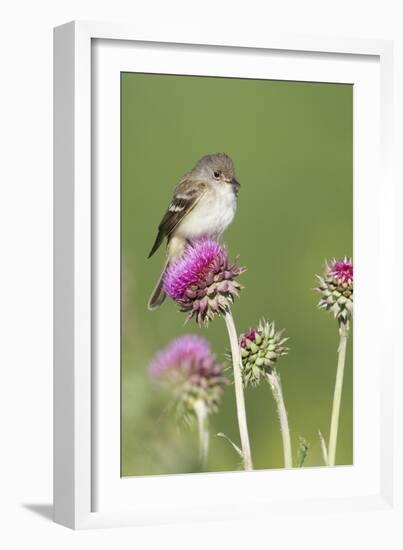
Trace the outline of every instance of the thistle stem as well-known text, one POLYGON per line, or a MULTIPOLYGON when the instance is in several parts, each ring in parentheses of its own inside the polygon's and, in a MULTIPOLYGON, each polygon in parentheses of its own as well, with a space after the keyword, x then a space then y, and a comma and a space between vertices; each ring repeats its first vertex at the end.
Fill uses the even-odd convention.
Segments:
POLYGON ((237 333, 231 311, 229 308, 224 317, 225 320, 230 342, 233 366, 235 392, 236 400, 237 414, 244 465, 244 470, 253 470, 253 466, 248 432, 246 412, 242 378, 241 369, 241 358, 237 333))
POLYGON ((278 374, 274 371, 267 374, 268 380, 277 406, 277 410, 279 419, 283 445, 284 465, 285 468, 292 468, 292 454, 290 433, 287 412, 285 406, 280 378, 278 374))
POLYGON ((338 359, 336 379, 334 392, 330 431, 328 455, 328 466, 335 466, 336 451, 338 431, 341 399, 344 373, 349 326, 348 324, 341 323, 340 325, 339 332, 340 338, 338 350, 338 359))
POLYGON ((205 470, 207 463, 207 461, 209 446, 208 414, 207 408, 205 402, 199 399, 194 405, 194 409, 196 416, 198 425, 199 439, 199 454, 201 466, 205 470))

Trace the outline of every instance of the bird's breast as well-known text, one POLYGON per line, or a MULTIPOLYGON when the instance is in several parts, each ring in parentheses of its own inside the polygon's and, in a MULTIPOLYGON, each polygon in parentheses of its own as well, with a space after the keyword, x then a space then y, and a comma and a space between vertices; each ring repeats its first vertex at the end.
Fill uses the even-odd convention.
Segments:
POLYGON ((205 236, 214 237, 219 237, 233 220, 236 210, 237 200, 232 188, 228 185, 221 189, 207 191, 192 211, 188 214, 180 225, 177 230, 177 234, 186 239, 197 239, 205 236))

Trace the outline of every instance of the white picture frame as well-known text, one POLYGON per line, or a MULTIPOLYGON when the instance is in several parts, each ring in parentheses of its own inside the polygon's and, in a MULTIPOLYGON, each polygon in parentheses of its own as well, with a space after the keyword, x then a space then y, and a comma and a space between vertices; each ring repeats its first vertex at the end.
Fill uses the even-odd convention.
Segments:
POLYGON ((72 22, 55 29, 54 41, 55 115, 55 264, 54 505, 55 521, 72 528, 81 528, 224 519, 310 509, 312 515, 327 510, 388 511, 393 515, 396 495, 393 419, 397 414, 393 400, 394 348, 385 345, 393 312, 385 290, 391 283, 391 274, 379 268, 381 261, 392 267, 396 246, 392 223, 394 182, 392 172, 392 43, 387 41, 272 35, 262 42, 250 40, 227 43, 211 35, 198 39, 185 29, 181 35, 151 37, 126 24, 72 22), (122 70, 184 74, 201 74, 353 83, 355 87, 354 167, 355 258, 356 280, 355 383, 359 388, 355 414, 354 467, 144 477, 120 479, 119 466, 119 312, 119 185, 112 185, 119 173, 119 99, 116 79, 122 70), (103 231, 105 215, 110 221, 107 240, 103 231), (376 328, 370 318, 374 309, 378 312, 376 328), (107 330, 109 338, 98 338, 107 330), (211 501, 213 483, 217 491, 211 501), (117 369, 107 368, 116 361, 117 369), (198 501, 189 501, 195 493, 198 501))

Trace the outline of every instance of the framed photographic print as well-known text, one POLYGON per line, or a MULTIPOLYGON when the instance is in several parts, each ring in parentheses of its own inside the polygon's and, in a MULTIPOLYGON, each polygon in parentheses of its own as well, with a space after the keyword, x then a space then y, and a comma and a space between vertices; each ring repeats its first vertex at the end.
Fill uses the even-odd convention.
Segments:
POLYGON ((393 380, 393 352, 387 344, 391 307, 385 292, 390 275, 380 265, 393 264, 395 240, 388 216, 393 207, 391 165, 391 109, 392 47, 390 42, 280 36, 226 43, 211 36, 199 40, 184 31, 182 36, 149 37, 125 25, 70 23, 55 29, 55 521, 74 528, 218 519, 259 516, 288 506, 298 510, 310 502, 313 512, 326 509, 393 510, 393 380))

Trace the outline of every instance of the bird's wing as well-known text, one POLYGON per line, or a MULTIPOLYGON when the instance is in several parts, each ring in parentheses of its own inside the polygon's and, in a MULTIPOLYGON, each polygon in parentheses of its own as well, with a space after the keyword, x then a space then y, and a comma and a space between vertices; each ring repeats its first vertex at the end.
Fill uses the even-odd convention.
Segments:
POLYGON ((191 180, 187 174, 176 186, 173 197, 158 227, 158 233, 154 244, 148 257, 151 257, 161 244, 164 238, 169 236, 179 224, 193 209, 207 190, 207 185, 205 182, 192 179, 191 180))

